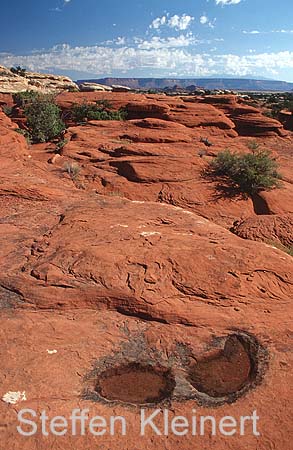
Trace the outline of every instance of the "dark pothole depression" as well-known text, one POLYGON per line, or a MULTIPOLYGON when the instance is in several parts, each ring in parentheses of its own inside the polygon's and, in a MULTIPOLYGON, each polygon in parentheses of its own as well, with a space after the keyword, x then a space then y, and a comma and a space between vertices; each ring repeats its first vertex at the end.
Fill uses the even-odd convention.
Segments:
POLYGON ((139 405, 148 404, 156 404, 171 397, 175 386, 175 382, 170 370, 159 366, 143 365, 134 362, 114 368, 111 368, 100 374, 99 379, 95 388, 96 392, 103 398, 112 401, 117 401, 139 405))
MULTIPOLYGON (((191 347, 186 348, 184 358, 174 350, 172 361, 154 358, 153 349, 139 349, 149 353, 148 363, 140 361, 141 353, 137 354, 137 361, 124 361, 127 351, 124 347, 122 355, 118 353, 113 357, 108 357, 106 365, 104 360, 92 371, 88 375, 87 381, 91 384, 84 392, 83 399, 108 403, 119 403, 131 405, 156 405, 173 401, 185 401, 193 399, 201 406, 218 406, 224 403, 232 403, 262 382, 268 363, 268 354, 266 349, 260 345, 255 337, 247 333, 239 332, 223 337, 215 338, 203 355, 193 355, 191 347)), ((131 339, 128 344, 131 350, 131 339)))
POLYGON ((214 355, 209 356, 199 361, 190 368, 189 373, 189 380, 192 385, 197 391, 202 392, 213 398, 217 398, 236 394, 253 381, 255 377, 255 362, 246 345, 238 336, 232 335, 227 338, 223 349, 218 352, 214 355))

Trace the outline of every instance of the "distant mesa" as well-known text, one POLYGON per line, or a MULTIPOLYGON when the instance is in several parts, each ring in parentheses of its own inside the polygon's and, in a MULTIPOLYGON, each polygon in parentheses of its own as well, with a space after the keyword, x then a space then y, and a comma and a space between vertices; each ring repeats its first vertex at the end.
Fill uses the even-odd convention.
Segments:
POLYGON ((191 91, 200 88, 208 90, 222 89, 223 90, 250 91, 265 91, 288 92, 293 91, 293 83, 283 82, 285 81, 247 79, 227 78, 205 78, 183 79, 157 78, 103 78, 99 79, 81 80, 76 81, 78 85, 86 83, 97 83, 101 85, 112 86, 121 86, 133 89, 147 90, 152 89, 164 90, 165 89, 183 89, 191 91))
POLYGON ((159 91, 169 93, 174 95, 179 94, 189 94, 193 93, 202 94, 206 94, 210 91, 220 91, 220 93, 232 93, 236 91, 245 92, 293 92, 293 83, 288 82, 263 79, 259 80, 254 79, 232 78, 188 78, 184 79, 160 78, 110 78, 92 79, 72 81, 69 77, 57 75, 32 72, 20 67, 10 69, 0 65, 0 93, 5 94, 9 93, 11 94, 31 90, 46 93, 67 91, 98 92, 108 91, 124 93, 131 91, 159 91))

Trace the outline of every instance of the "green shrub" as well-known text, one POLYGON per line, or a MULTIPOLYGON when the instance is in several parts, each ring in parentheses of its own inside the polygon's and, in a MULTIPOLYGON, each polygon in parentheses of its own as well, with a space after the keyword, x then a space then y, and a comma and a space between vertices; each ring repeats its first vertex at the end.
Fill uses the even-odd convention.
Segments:
POLYGON ((72 106, 71 113, 71 119, 78 123, 83 122, 87 120, 126 120, 126 112, 121 109, 117 110, 119 111, 111 110, 111 106, 107 100, 102 100, 98 101, 94 104, 85 103, 81 104, 76 104, 72 106))
POLYGON ((259 145, 255 140, 252 140, 248 142, 247 145, 248 149, 249 149, 253 152, 254 152, 259 149, 260 146, 259 145))
POLYGON ((30 133, 26 130, 18 128, 17 128, 13 131, 17 132, 17 133, 22 135, 26 138, 28 145, 31 145, 31 137, 30 133))
POLYGON ((210 139, 206 138, 200 137, 200 142, 205 144, 207 147, 211 147, 213 144, 208 140, 210 139))
POLYGON ((269 190, 280 185, 279 181, 281 177, 278 171, 278 165, 269 152, 265 150, 257 149, 251 153, 245 154, 238 154, 232 153, 228 150, 219 153, 214 161, 210 163, 208 170, 209 175, 218 179, 220 178, 231 187, 238 189, 242 193, 252 195, 264 190, 269 190))
POLYGON ((263 114, 265 116, 271 118, 275 118, 274 113, 273 114, 272 110, 266 110, 268 111, 264 111, 263 114))
POLYGON ((81 169, 78 163, 76 162, 66 162, 64 166, 64 170, 68 173, 70 177, 73 181, 77 180, 78 177, 81 169))
POLYGON ((34 91, 28 91, 21 92, 14 94, 13 95, 13 100, 16 105, 21 108, 25 107, 26 106, 38 98, 40 94, 38 92, 34 91))
POLYGON ((50 97, 40 95, 30 102, 25 108, 24 113, 27 119, 27 123, 33 142, 44 142, 49 141, 59 136, 65 127, 63 122, 60 117, 60 108, 54 103, 50 97))
POLYGON ((283 245, 282 243, 272 240, 266 240, 265 243, 274 247, 284 252, 293 257, 293 246, 291 245, 292 246, 283 245))
POLYGON ((112 109, 113 107, 111 103, 106 99, 103 99, 95 101, 95 104, 99 107, 100 107, 104 109, 112 109))
POLYGON ((287 102, 286 107, 288 110, 288 111, 293 113, 293 100, 291 100, 287 102))
POLYGON ((60 152, 69 141, 68 139, 61 139, 56 145, 55 151, 58 152, 60 152))
POLYGON ((13 111, 13 107, 5 105, 3 106, 2 107, 2 111, 3 111, 5 115, 10 116, 8 117, 12 116, 13 111))
POLYGON ((271 117, 276 118, 278 118, 278 116, 281 110, 287 110, 291 112, 293 112, 293 93, 284 93, 280 94, 271 94, 267 99, 266 103, 266 107, 270 108, 271 110, 271 117))
POLYGON ((11 66, 10 71, 13 73, 20 76, 25 77, 26 73, 26 69, 21 67, 22 66, 18 66, 16 67, 12 67, 11 66))

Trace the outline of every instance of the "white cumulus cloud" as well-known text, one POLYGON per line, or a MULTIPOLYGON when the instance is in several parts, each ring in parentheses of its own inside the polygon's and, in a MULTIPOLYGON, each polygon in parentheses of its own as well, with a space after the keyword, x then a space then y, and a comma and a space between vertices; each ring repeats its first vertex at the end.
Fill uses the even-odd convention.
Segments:
POLYGON ((157 29, 161 28, 163 26, 167 26, 174 29, 183 31, 186 30, 194 19, 195 18, 187 14, 182 14, 181 16, 176 14, 172 16, 170 18, 168 14, 161 17, 158 17, 153 20, 150 26, 150 28, 157 29))
POLYGON ((204 24, 208 23, 208 17, 206 15, 202 15, 200 18, 200 23, 204 25, 204 24))
POLYGON ((141 40, 138 42, 138 48, 147 50, 152 49, 166 48, 187 47, 196 44, 198 41, 194 38, 192 34, 190 35, 185 35, 181 34, 180 36, 174 37, 161 38, 157 36, 152 37, 150 40, 141 40))
POLYGON ((215 0, 217 5, 233 5, 238 4, 242 1, 240 0, 215 0))
POLYGON ((244 30, 243 33, 246 34, 261 34, 261 32, 257 30, 247 31, 244 30))
POLYGON ((125 45, 126 43, 126 38, 124 37, 118 37, 115 42, 116 45, 125 45))
POLYGON ((78 71, 101 76, 110 75, 114 73, 139 73, 143 71, 147 74, 155 71, 160 76, 168 76, 176 72, 178 76, 189 77, 213 75, 220 73, 238 76, 251 75, 276 75, 283 70, 293 71, 293 51, 254 53, 248 51, 246 55, 228 54, 212 51, 200 54, 193 45, 198 43, 192 35, 188 34, 176 38, 172 37, 164 38, 156 37, 149 40, 136 39, 132 47, 126 45, 110 47, 104 45, 72 47, 67 44, 58 45, 46 51, 41 50, 27 55, 16 55, 4 53, 0 54, 0 64, 9 67, 19 65, 34 71, 43 71, 49 73, 54 70, 65 73, 69 71, 78 71))
POLYGON ((189 27, 191 23, 194 19, 195 18, 191 16, 186 14, 184 14, 181 16, 175 15, 170 18, 168 22, 168 26, 171 28, 174 28, 180 30, 185 30, 189 27))
POLYGON ((293 32, 293 30, 289 29, 280 29, 278 30, 263 31, 255 30, 250 30, 252 31, 244 30, 241 32, 244 34, 268 34, 275 33, 288 34, 292 34, 293 32))
POLYGON ((214 28, 216 20, 217 19, 213 19, 213 21, 210 21, 207 15, 203 14, 200 18, 199 20, 202 25, 206 25, 210 27, 210 28, 214 28))
POLYGON ((158 17, 152 21, 152 22, 150 26, 150 28, 152 28, 157 29, 166 24, 167 19, 166 16, 161 16, 163 17, 158 17))
POLYGON ((49 11, 54 12, 62 12, 66 6, 67 5, 72 1, 70 0, 63 0, 63 5, 57 7, 51 8, 50 7, 49 11))

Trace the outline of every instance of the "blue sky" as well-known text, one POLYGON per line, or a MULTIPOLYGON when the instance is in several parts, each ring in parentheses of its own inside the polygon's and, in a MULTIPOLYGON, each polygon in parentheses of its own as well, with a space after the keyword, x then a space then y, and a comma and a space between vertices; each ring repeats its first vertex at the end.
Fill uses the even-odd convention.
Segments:
POLYGON ((95 0, 15 0, 1 4, 0 55, 0 64, 7 66, 20 65, 33 70, 69 75, 75 78, 114 76, 119 77, 201 77, 221 75, 265 77, 293 81, 293 9, 292 0, 149 0, 109 0, 102 2, 95 0))

